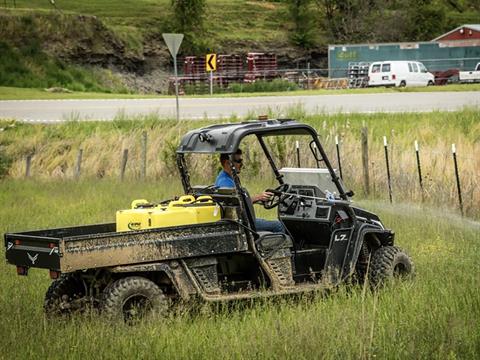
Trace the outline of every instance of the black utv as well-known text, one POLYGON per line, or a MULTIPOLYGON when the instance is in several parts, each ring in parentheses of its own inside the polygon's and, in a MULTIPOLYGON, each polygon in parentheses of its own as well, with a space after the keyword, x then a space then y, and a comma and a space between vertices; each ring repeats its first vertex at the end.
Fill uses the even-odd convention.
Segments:
MULTIPOLYGON (((350 200, 352 193, 346 191, 325 153, 316 131, 311 127, 293 120, 267 120, 215 125, 191 131, 184 136, 177 150, 177 162, 185 194, 192 200, 185 207, 215 206, 221 213, 213 222, 195 222, 173 226, 133 228, 129 231, 117 231, 116 223, 112 223, 5 234, 6 261, 17 266, 18 275, 27 275, 29 268, 48 268, 53 281, 46 294, 45 309, 46 313, 67 313, 93 305, 111 317, 130 318, 138 309, 164 311, 177 301, 199 298, 205 301, 216 301, 316 291, 335 286, 346 280, 368 281, 375 288, 394 276, 404 276, 413 273, 413 264, 406 253, 394 245, 394 233, 385 227, 375 214, 353 206, 350 200), (260 145, 279 186, 270 190, 274 195, 263 205, 269 209, 277 207, 278 219, 286 229, 282 233, 260 232, 255 227, 255 213, 248 193, 241 183, 233 158, 243 139, 252 136, 260 145), (192 186, 186 160, 186 154, 228 154, 235 188, 217 188, 213 186, 192 186), (312 156, 319 166, 315 168, 278 168, 269 150, 267 136, 308 136, 312 156)), ((148 209, 153 204, 138 204, 138 208, 148 209)), ((167 209, 173 204, 160 204, 167 209)))

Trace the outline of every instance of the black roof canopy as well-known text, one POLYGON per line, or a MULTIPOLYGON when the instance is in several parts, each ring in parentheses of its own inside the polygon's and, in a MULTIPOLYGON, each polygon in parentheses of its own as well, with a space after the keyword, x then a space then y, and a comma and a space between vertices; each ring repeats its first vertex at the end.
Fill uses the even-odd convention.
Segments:
POLYGON ((228 154, 236 152, 242 139, 249 135, 271 136, 278 135, 306 135, 317 136, 316 131, 308 125, 289 119, 281 120, 255 120, 238 123, 230 123, 214 125, 190 131, 183 137, 177 150, 177 153, 226 153, 228 154))

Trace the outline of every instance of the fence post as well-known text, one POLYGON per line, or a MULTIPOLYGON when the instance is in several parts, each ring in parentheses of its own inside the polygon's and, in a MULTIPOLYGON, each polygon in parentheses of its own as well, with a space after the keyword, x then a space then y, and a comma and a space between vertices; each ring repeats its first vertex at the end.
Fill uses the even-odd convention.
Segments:
POLYGON ((300 156, 300 150, 299 143, 298 139, 295 143, 296 149, 297 163, 297 167, 299 168, 301 167, 300 156))
POLYGON ((419 179, 419 184, 421 192, 422 199, 422 203, 424 200, 424 195, 423 182, 421 169, 421 165, 419 151, 419 146, 417 141, 416 139, 414 143, 416 156, 417 167, 419 179))
POLYGON ((364 190, 366 195, 369 195, 370 191, 369 181, 368 156, 368 130, 366 127, 362 127, 361 134, 362 159, 363 170, 364 186, 364 190))
POLYGON ((147 169, 147 133, 145 130, 142 134, 142 162, 141 177, 144 181, 146 179, 147 169))
POLYGON ((310 62, 308 62, 307 65, 307 90, 310 90, 310 62))
POLYGON ((128 158, 128 149, 124 149, 123 151, 123 155, 121 165, 121 169, 120 178, 123 182, 124 179, 124 176, 126 168, 126 166, 128 158))
POLYGON ((389 162, 388 155, 388 148, 387 139, 385 135, 383 138, 384 143, 385 157, 386 161, 387 179, 388 186, 389 196, 390 203, 392 203, 392 196, 391 179, 389 162))
POLYGON ((77 179, 80 177, 81 171, 81 166, 83 154, 83 149, 79 149, 77 157, 77 160, 75 174, 75 179, 77 179))
POLYGON ((30 177, 31 166, 32 154, 28 154, 26 157, 26 162, 25 177, 30 177))
POLYGON ((457 188, 458 193, 459 205, 462 217, 464 215, 461 188, 460 180, 459 175, 457 159, 456 154, 456 148, 455 144, 452 144, 452 152, 454 163, 455 172, 457 188))
POLYGON ((337 155, 337 159, 339 170, 340 177, 343 181, 343 175, 341 163, 340 148, 339 144, 338 135, 335 136, 336 149, 337 155))

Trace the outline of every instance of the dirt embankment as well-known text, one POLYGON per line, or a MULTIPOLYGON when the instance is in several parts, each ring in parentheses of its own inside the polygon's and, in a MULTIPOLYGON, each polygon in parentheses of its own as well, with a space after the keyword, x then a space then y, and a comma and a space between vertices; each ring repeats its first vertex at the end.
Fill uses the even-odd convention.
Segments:
POLYGON ((2 40, 14 46, 23 46, 40 47, 44 52, 53 57, 68 62, 84 65, 95 65, 105 67, 114 67, 120 70, 137 72, 143 70, 144 56, 129 49, 125 44, 113 31, 109 29, 95 16, 77 15, 68 15, 57 13, 44 13, 26 12, 21 14, 5 12, 0 14, 0 36, 2 40))
MULTIPOLYGON (((160 33, 143 33, 132 40, 132 36, 127 31, 119 32, 116 28, 108 26, 95 16, 49 12, 26 11, 18 12, 1 10, 0 15, 0 40, 14 47, 28 47, 36 51, 40 50, 53 58, 69 64, 98 67, 109 69, 128 89, 142 93, 162 92, 166 90, 169 77, 171 73, 171 57, 160 33)), ((220 43, 216 51, 225 54, 245 54, 249 52, 273 52, 277 54, 279 67, 286 68, 305 67, 307 62, 311 62, 311 67, 319 67, 325 64, 326 55, 321 48, 313 52, 303 53, 289 44, 287 40, 282 43, 239 41, 220 43)))

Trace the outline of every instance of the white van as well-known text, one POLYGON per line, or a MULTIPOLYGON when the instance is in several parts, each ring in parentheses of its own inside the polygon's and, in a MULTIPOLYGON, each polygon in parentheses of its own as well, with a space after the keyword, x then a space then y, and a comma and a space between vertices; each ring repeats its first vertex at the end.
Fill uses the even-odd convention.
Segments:
POLYGON ((434 85, 434 75, 428 72, 424 65, 420 62, 412 61, 384 61, 372 63, 369 68, 369 77, 368 86, 394 86, 398 87, 413 86, 425 86, 434 85))

